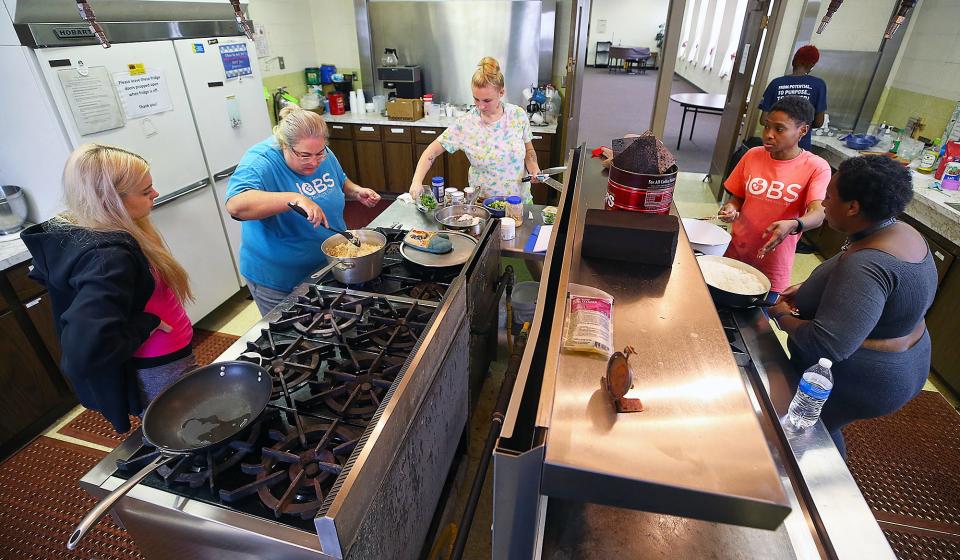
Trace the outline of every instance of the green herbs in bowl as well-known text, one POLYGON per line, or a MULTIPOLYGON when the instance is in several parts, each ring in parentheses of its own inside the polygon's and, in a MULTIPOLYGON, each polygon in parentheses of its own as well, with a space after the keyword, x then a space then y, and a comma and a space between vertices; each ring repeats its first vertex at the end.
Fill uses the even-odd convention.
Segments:
POLYGON ((425 193, 421 195, 419 201, 419 206, 425 211, 433 211, 437 206, 437 202, 432 194, 425 193))
POLYGON ((505 210, 507 205, 505 201, 501 200, 494 200, 489 206, 494 209, 496 210, 503 211, 505 210))

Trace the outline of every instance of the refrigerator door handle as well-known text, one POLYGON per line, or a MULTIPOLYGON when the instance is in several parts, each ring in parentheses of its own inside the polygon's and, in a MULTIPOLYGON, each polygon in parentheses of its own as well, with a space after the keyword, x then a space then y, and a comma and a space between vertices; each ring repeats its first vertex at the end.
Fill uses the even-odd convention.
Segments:
POLYGON ((163 197, 158 198, 154 203, 153 208, 155 209, 184 196, 185 196, 209 186, 210 182, 209 178, 205 178, 163 197))
POLYGON ((237 164, 223 170, 218 173, 214 174, 214 181, 219 181, 227 178, 231 176, 237 169, 237 164))

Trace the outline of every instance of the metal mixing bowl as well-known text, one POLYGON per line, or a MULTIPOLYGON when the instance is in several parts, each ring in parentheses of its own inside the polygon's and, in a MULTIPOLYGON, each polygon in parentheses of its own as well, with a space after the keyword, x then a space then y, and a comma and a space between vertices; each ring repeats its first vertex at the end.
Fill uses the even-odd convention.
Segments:
POLYGON ((486 222, 491 216, 490 212, 485 208, 479 205, 459 204, 454 204, 449 206, 438 208, 434 213, 434 218, 440 225, 442 229, 463 232, 475 237, 480 235, 486 222), (456 217, 467 215, 478 218, 472 221, 457 221, 456 217))
POLYGON ((13 185, 4 185, 0 187, 3 191, 3 197, 0 197, 0 235, 10 234, 21 230, 26 219, 28 211, 26 198, 21 188, 13 185))

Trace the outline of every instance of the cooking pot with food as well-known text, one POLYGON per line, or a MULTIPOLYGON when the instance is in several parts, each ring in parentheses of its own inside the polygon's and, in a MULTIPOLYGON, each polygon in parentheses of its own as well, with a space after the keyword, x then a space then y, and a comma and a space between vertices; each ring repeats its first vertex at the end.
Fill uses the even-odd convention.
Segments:
POLYGON ((698 255, 697 261, 712 297, 716 305, 731 308, 765 307, 772 305, 765 301, 771 288, 770 280, 761 272, 748 264, 727 257, 711 255, 698 255))
POLYGON ((328 238, 321 244, 321 250, 333 266, 331 270, 334 276, 339 282, 350 285, 363 283, 380 276, 387 240, 383 234, 377 231, 369 229, 349 230, 349 232, 360 240, 360 247, 356 247, 343 236, 338 234, 328 238))
POLYGON ((475 237, 479 237, 487 221, 491 216, 490 212, 482 206, 466 204, 454 204, 449 206, 439 208, 434 212, 434 217, 442 229, 463 232, 475 237))

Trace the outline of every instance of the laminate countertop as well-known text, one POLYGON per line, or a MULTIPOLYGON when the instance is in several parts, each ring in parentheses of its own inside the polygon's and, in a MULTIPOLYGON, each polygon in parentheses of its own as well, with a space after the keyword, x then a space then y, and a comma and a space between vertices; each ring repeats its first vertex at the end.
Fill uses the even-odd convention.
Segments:
POLYGON ((0 237, 0 271, 6 270, 31 259, 31 255, 23 242, 18 235, 9 235, 11 236, 0 237))
MULTIPOLYGON (((941 191, 933 188, 936 182, 933 175, 922 174, 911 169, 913 181, 914 197, 905 210, 907 215, 940 234, 954 244, 960 247, 960 210, 950 207, 947 203, 960 204, 960 191, 941 191)), ((812 139, 815 153, 827 160, 834 168, 847 159, 862 155, 859 151, 847 148, 844 143, 835 137, 813 135, 812 139)))

